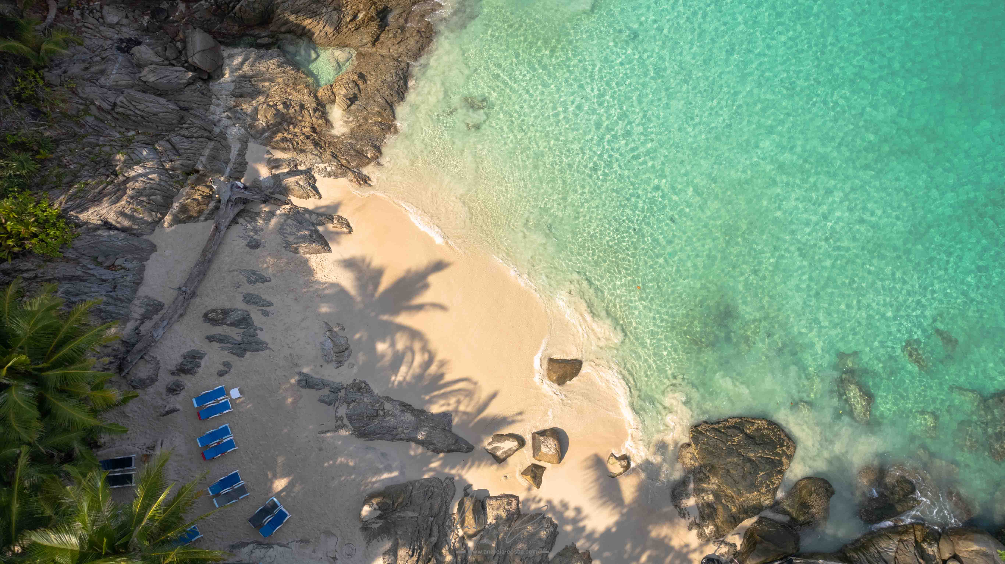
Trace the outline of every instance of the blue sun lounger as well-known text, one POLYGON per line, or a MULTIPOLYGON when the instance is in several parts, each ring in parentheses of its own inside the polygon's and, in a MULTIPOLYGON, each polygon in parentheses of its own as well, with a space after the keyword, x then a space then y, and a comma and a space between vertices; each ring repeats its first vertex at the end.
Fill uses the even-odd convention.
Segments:
POLYGON ((203 452, 202 457, 207 461, 211 460, 237 449, 236 445, 232 437, 203 452))
POLYGON ((221 494, 243 482, 237 470, 221 478, 208 487, 208 493, 212 496, 220 495, 221 494))
POLYGON ((264 538, 268 538, 286 522, 291 515, 283 508, 281 506, 278 511, 273 515, 259 531, 264 538))
POLYGON ((249 495, 248 491, 245 484, 243 482, 237 486, 220 495, 214 499, 214 503, 217 508, 220 508, 235 502, 249 495))
POLYGON ((188 544, 195 541, 203 536, 199 531, 197 526, 193 526, 189 528, 178 538, 177 543, 179 546, 188 544))
POLYGON ((204 392, 192 399, 195 408, 201 408, 224 399, 226 396, 226 392, 224 386, 219 386, 215 388, 204 392))
POLYGON ((228 424, 226 424, 218 428, 210 431, 197 439, 197 442, 200 448, 205 448, 222 441, 227 438, 231 437, 232 433, 228 424))
POLYGON ((135 469, 135 455, 130 455, 126 456, 108 459, 99 461, 100 466, 103 471, 116 472, 135 469))
POLYGON ((213 404, 205 408, 198 412, 198 416, 200 420, 206 420, 219 415, 232 411, 232 407, 229 400, 225 400, 222 402, 213 404))
POLYGON ((276 498, 272 497, 249 518, 248 521, 255 529, 260 529, 266 522, 271 517, 282 507, 276 498))

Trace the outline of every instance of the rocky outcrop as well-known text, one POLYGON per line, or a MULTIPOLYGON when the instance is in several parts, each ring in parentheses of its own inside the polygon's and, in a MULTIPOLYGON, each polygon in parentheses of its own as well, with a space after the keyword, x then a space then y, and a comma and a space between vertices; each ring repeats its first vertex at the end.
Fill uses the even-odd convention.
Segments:
POLYGON ((172 375, 195 375, 202 366, 202 361, 205 357, 207 353, 204 351, 196 349, 191 349, 182 354, 182 359, 172 372, 172 375))
POLYGON ((768 420, 748 418, 730 418, 722 420, 700 423, 690 429, 690 443, 681 446, 678 457, 685 470, 685 477, 674 487, 673 500, 679 512, 687 517, 686 500, 693 499, 697 509, 697 516, 688 516, 701 539, 705 540, 723 537, 744 520, 754 516, 771 505, 795 451, 795 444, 780 426, 768 420))
POLYGON ((517 496, 505 495, 503 496, 491 496, 486 499, 488 518, 487 526, 480 535, 476 537, 470 560, 470 564, 547 564, 558 533, 558 527, 554 520, 542 513, 522 514, 517 496))
POLYGON ((465 495, 459 500, 457 508, 456 517, 457 524, 464 536, 469 539, 478 535, 485 527, 487 520, 487 514, 484 500, 471 496, 469 492, 470 486, 465 489, 465 495))
POLYGON ((631 466, 631 462, 628 454, 617 455, 611 453, 606 462, 610 477, 615 478, 623 474, 629 470, 631 466))
POLYGON ((874 466, 867 466, 859 470, 857 478, 858 512, 859 518, 867 524, 874 524, 894 518, 918 506, 921 502, 917 494, 917 486, 911 478, 909 473, 896 466, 885 468, 874 466))
POLYGON ((978 529, 968 528, 949 529, 942 534, 938 546, 939 557, 944 560, 956 558, 963 564, 1001 564, 1001 559, 998 551, 1005 551, 1005 546, 991 535, 978 529))
POLYGON ((793 554, 799 551, 799 534, 793 527, 765 517, 758 517, 746 530, 738 553, 736 558, 740 564, 765 564, 793 554))
POLYGON ((363 509, 365 516, 362 521, 362 529, 367 542, 382 540, 391 543, 383 555, 383 563, 388 564, 422 564, 443 562, 454 547, 455 541, 451 534, 454 529, 450 508, 455 492, 455 487, 452 479, 427 478, 390 486, 366 496, 363 509))
POLYGON ((533 456, 536 460, 553 464, 557 464, 561 463, 563 456, 559 431, 555 427, 537 431, 532 434, 532 452, 533 456))
POLYGON ((836 367, 840 374, 837 381, 839 396, 845 401, 854 420, 862 424, 868 423, 871 417, 871 409, 874 399, 867 389, 860 381, 866 371, 860 364, 858 350, 851 353, 838 352, 836 367))
POLYGON ((582 360, 576 359, 569 359, 549 358, 547 364, 547 376, 548 380, 557 385, 561 386, 572 380, 579 375, 583 364, 582 360))
POLYGON ((431 413, 414 407, 404 402, 376 394, 365 381, 355 380, 347 384, 315 377, 305 373, 300 373, 296 384, 303 389, 323 390, 328 389, 328 393, 321 395, 317 401, 333 407, 334 419, 330 432, 343 432, 364 440, 408 441, 419 445, 434 453, 459 452, 471 452, 474 446, 451 431, 453 416, 449 413, 431 413))
POLYGON ((580 551, 575 545, 571 544, 565 547, 554 556, 549 564, 591 564, 593 561, 589 551, 580 551))
POLYGON ((194 66, 208 73, 213 73, 223 65, 224 59, 221 46, 212 36, 198 28, 194 28, 185 32, 185 49, 187 61, 194 66))
POLYGON ((833 486, 825 479, 817 477, 809 477, 798 480, 781 499, 771 509, 788 517, 793 526, 801 528, 821 528, 826 522, 829 515, 830 499, 835 493, 833 486))
MULTIPOLYGON (((321 341, 322 354, 324 361, 333 364, 336 369, 341 367, 348 361, 351 356, 351 349, 348 337, 338 334, 335 328, 326 322, 323 322, 324 332, 324 336, 321 341)), ((344 330, 340 324, 339 328, 344 330)))
POLYGON ((975 529, 951 528, 940 534, 939 529, 916 523, 883 528, 866 534, 831 554, 817 554, 797 555, 780 560, 779 564, 941 564, 1001 564, 997 550, 1005 550, 1005 546, 985 532, 975 529))
POLYGON ((494 434, 484 449, 500 464, 525 446, 525 441, 521 435, 513 433, 507 434, 494 434))

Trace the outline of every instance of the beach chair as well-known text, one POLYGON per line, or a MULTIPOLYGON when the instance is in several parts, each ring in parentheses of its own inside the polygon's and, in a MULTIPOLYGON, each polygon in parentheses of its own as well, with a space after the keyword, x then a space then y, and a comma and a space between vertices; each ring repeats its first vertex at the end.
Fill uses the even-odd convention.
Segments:
POLYGON ((211 460, 237 449, 236 445, 232 437, 205 451, 202 454, 203 459, 207 461, 211 460))
POLYGON ((194 407, 198 409, 224 399, 227 395, 224 387, 222 385, 204 392, 192 399, 194 407))
POLYGON ((218 480, 210 486, 207 491, 212 496, 219 495, 236 486, 243 482, 238 471, 234 471, 218 480))
POLYGON ((214 499, 214 503, 217 508, 220 508, 235 502, 249 495, 248 491, 245 484, 242 483, 218 496, 214 499))
POLYGON ((229 400, 225 400, 211 405, 198 412, 198 416, 200 420, 206 420, 232 411, 232 407, 229 400))
POLYGON ((197 439, 198 446, 202 449, 220 442, 232 436, 230 428, 228 424, 224 425, 206 433, 197 439))
POLYGON ((110 488, 126 487, 134 485, 134 473, 122 473, 120 474, 112 474, 106 475, 105 480, 107 484, 110 488))
POLYGON ((273 497, 268 500, 266 504, 259 508, 248 520, 251 525, 256 529, 260 529, 270 517, 271 517, 283 506, 273 497))
POLYGON ((177 545, 181 546, 189 544, 200 538, 203 536, 199 530, 198 530, 197 526, 193 525, 186 530, 176 541, 177 545))
POLYGON ((111 472, 115 472, 135 469, 135 455, 130 455, 128 456, 118 457, 99 461, 100 466, 103 471, 111 472))
POLYGON ((263 538, 267 538, 277 531, 288 519, 290 515, 284 508, 280 507, 278 511, 273 515, 259 531, 263 538))

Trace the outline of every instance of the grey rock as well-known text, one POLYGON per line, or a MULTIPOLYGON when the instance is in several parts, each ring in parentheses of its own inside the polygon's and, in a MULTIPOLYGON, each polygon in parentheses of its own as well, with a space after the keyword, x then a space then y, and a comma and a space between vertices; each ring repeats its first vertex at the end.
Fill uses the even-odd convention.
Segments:
POLYGON ((270 282, 271 278, 263 273, 250 269, 239 269, 238 272, 240 272, 248 284, 253 285, 270 282))
POLYGON ((559 433, 556 427, 537 431, 532 434, 532 449, 533 457, 537 460, 553 464, 558 464, 562 461, 563 455, 559 433))
POLYGON ((939 543, 939 557, 951 550, 951 557, 955 557, 963 564, 1000 564, 1001 560, 998 555, 998 551, 1005 551, 1005 546, 989 534, 981 530, 972 528, 952 528, 943 533, 939 543))
POLYGON ((351 350, 349 341, 347 337, 343 335, 339 335, 331 325, 323 321, 323 326, 325 330, 324 336, 321 342, 322 353, 324 361, 330 363, 334 364, 334 368, 339 368, 345 364, 351 358, 351 350))
POLYGON ((265 309, 259 309, 260 314, 264 317, 270 317, 271 315, 270 311, 265 309))
POLYGON ((155 53, 148 45, 139 45, 131 50, 130 53, 134 63, 138 67, 142 68, 152 65, 165 65, 166 61, 155 53))
POLYGON ((186 386, 185 382, 179 379, 175 379, 166 386, 166 392, 170 395, 178 395, 184 390, 186 386))
POLYGON ((511 494, 500 494, 502 495, 491 496, 485 499, 487 523, 492 524, 503 523, 512 524, 520 515, 520 500, 518 496, 511 494))
POLYGON ((271 307, 275 304, 269 300, 257 294, 251 293, 243 293, 242 302, 255 307, 271 307))
POLYGON ((144 68, 139 75, 139 79, 149 87, 161 92, 175 92, 183 89, 195 80, 195 75, 181 67, 155 65, 151 65, 144 68))
POLYGON ((247 248, 254 250, 260 248, 262 244, 261 240, 255 237, 249 237, 246 243, 247 248))
POLYGON ((520 474, 526 481, 536 489, 541 488, 544 473, 546 469, 545 467, 535 463, 531 463, 520 474))
POLYGON ((135 127, 158 130, 175 126, 183 119, 180 107, 175 103, 155 95, 140 92, 133 90, 125 90, 115 101, 113 110, 115 114, 135 127))
POLYGON ((549 358, 547 364, 547 378, 552 382, 560 386, 567 383, 576 377, 580 373, 583 364, 582 360, 576 359, 569 359, 549 358))
POLYGON ((216 308, 205 311, 203 315, 203 321, 214 326, 227 326, 241 329, 254 328, 255 324, 248 310, 235 308, 216 308))
POLYGON ((940 561, 938 555, 939 534, 936 529, 920 524, 909 524, 884 528, 867 534, 843 547, 839 553, 848 564, 934 564, 940 561))
POLYGON ((196 182, 189 183, 182 191, 176 202, 170 208, 163 221, 164 227, 171 227, 175 225, 189 223, 209 219, 210 215, 218 209, 219 203, 216 189, 212 182, 201 175, 196 182))
POLYGON ((484 449, 495 459, 497 463, 501 463, 525 446, 525 441, 521 435, 512 433, 506 434, 494 434, 484 449))
POLYGON ((456 522, 458 526, 465 537, 469 539, 475 537, 483 530, 486 525, 487 519, 484 500, 469 496, 467 490, 464 496, 458 501, 456 522))
POLYGON ((185 45, 186 57, 189 63, 209 73, 213 73, 222 66, 224 59, 221 46, 212 36, 198 28, 194 28, 185 33, 185 45))
POLYGON ((869 422, 871 415, 871 409, 874 399, 864 386, 858 382, 854 375, 845 373, 839 377, 838 383, 842 397, 848 405, 854 420, 860 423, 865 424, 869 422))
POLYGON ((450 531, 454 530, 452 514, 450 508, 455 492, 455 487, 452 479, 426 478, 390 486, 367 495, 364 501, 364 511, 368 513, 361 526, 364 536, 368 543, 380 540, 387 543, 387 548, 383 554, 383 562, 391 564, 412 564, 442 562, 445 554, 454 548, 450 531))
POLYGON ((144 389, 148 388, 158 381, 160 365, 158 358, 149 354, 147 354, 141 357, 129 374, 127 382, 134 389, 144 389))
POLYGON ((303 255, 330 253, 332 248, 318 229, 311 217, 302 212, 301 208, 292 205, 288 205, 281 208, 276 212, 281 221, 278 231, 283 241, 284 248, 291 252, 303 255))
POLYGON ((575 544, 569 544, 561 550, 551 559, 550 564, 592 564, 593 560, 589 551, 580 551, 575 544))
POLYGON ((765 564, 799 552, 799 536, 797 531, 791 526, 763 517, 758 517, 748 528, 745 533, 738 553, 736 557, 741 564, 765 564))
POLYGON ((303 199, 321 199, 321 194, 316 185, 317 180, 314 174, 309 170, 300 170, 284 173, 278 175, 273 184, 280 192, 288 196, 303 199))
POLYGON ((860 519, 868 524, 874 524, 894 518, 918 506, 921 502, 917 495, 917 486, 908 476, 907 472, 900 471, 899 467, 894 466, 889 468, 863 468, 858 475, 859 482, 858 489, 859 495, 858 514, 860 519))
POLYGON ((241 333, 240 339, 224 334, 215 334, 207 335, 206 338, 209 342, 223 345, 219 349, 241 358, 245 357, 248 352, 260 352, 268 350, 268 343, 256 336, 253 329, 241 333))
POLYGON ((798 480, 779 502, 772 507, 773 510, 789 517, 796 527, 804 527, 821 528, 828 518, 830 498, 834 495, 835 491, 831 484, 825 479, 817 477, 808 477, 798 480))
POLYGON ((127 17, 125 11, 120 6, 112 5, 103 5, 101 8, 101 12, 105 23, 109 25, 115 25, 127 17))
POLYGON ((409 441, 436 453, 457 452, 471 452, 474 447, 468 442, 451 431, 453 417, 448 413, 430 413, 389 397, 377 395, 365 381, 355 380, 348 384, 323 380, 300 372, 296 384, 303 389, 328 389, 330 393, 320 396, 319 401, 331 406, 335 412, 333 425, 346 428, 353 436, 366 440, 409 441))
POLYGON ((606 462, 610 477, 615 478, 623 474, 629 470, 631 466, 631 462, 628 454, 617 455, 611 453, 606 462))
POLYGON ((220 377, 226 376, 232 370, 233 366, 229 361, 224 361, 220 364, 224 367, 217 371, 217 376, 220 377))
POLYGON ((519 499, 514 496, 490 496, 486 501, 488 524, 475 541, 470 560, 470 564, 547 564, 558 533, 555 521, 542 513, 522 514, 519 509, 519 499), (505 507, 506 511, 500 511, 500 506, 505 507))
POLYGON ((192 349, 182 354, 182 359, 176 367, 172 374, 176 375, 180 374, 189 375, 195 375, 201 367, 202 363, 202 359, 206 356, 207 352, 196 349, 192 349))
POLYGON ((722 538, 743 521, 758 514, 773 503, 784 474, 795 452, 795 444, 780 426, 766 419, 743 418, 730 418, 722 420, 701 423, 690 428, 690 446, 680 449, 679 460, 686 469, 685 477, 674 489, 672 499, 680 514, 687 515, 684 501, 693 496, 698 514, 689 525, 696 528, 699 537, 703 540, 722 538), (686 485, 690 485, 690 495, 686 491, 686 485))
POLYGON ((162 409, 159 415, 163 417, 179 412, 181 408, 178 402, 173 402, 173 401, 166 404, 162 409))

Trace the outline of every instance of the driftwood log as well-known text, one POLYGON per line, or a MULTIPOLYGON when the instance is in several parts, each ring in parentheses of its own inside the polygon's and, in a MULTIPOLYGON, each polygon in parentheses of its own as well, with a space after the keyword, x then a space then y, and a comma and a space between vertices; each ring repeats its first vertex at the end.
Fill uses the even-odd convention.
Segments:
POLYGON ((236 181, 230 183, 229 188, 222 190, 220 207, 208 238, 200 255, 174 299, 152 326, 150 332, 140 338, 120 364, 120 374, 125 377, 136 364, 159 340, 171 325, 183 316, 189 303, 195 296, 199 286, 205 276, 230 224, 248 202, 270 200, 270 196, 249 191, 244 184, 236 181))

